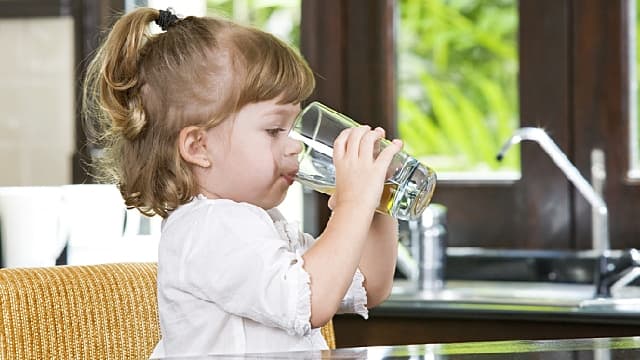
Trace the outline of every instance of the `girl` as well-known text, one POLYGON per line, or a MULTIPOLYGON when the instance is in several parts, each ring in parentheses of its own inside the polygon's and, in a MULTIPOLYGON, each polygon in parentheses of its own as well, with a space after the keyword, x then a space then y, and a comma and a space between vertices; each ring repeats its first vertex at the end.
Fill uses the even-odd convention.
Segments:
POLYGON ((158 272, 158 302, 162 336, 153 356, 171 356, 327 349, 319 329, 338 312, 355 312, 367 318, 367 309, 381 303, 391 291, 397 246, 397 223, 392 218, 375 213, 391 158, 403 146, 398 140, 373 159, 374 143, 385 134, 383 130, 361 127, 344 131, 334 143, 337 189, 329 204, 334 213, 318 240, 301 232, 274 208, 282 202, 297 172, 301 144, 286 136, 304 100, 313 92, 314 76, 303 58, 272 35, 219 18, 191 17, 180 19, 168 11, 140 8, 119 19, 90 65, 85 92, 85 107, 103 122, 95 129, 104 149, 101 165, 111 180, 117 183, 127 205, 148 215, 158 214, 164 218, 159 249, 158 272), (146 32, 150 22, 156 22, 165 32, 153 36, 146 32))

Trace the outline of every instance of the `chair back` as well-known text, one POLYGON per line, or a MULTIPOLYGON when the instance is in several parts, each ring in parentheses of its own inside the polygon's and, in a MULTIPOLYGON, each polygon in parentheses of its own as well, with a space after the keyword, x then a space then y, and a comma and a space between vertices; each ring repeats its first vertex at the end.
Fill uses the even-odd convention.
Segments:
MULTIPOLYGON (((160 336, 157 303, 157 265, 153 263, 122 263, 95 265, 0 269, 0 359, 148 359, 160 336)), ((335 349, 335 335, 331 321, 321 329, 322 333, 331 349, 335 349)))
POLYGON ((157 308, 156 265, 149 263, 133 263, 129 264, 111 264, 84 266, 65 266, 38 268, 13 268, 0 270, 0 358, 5 359, 147 359, 160 336, 157 308))

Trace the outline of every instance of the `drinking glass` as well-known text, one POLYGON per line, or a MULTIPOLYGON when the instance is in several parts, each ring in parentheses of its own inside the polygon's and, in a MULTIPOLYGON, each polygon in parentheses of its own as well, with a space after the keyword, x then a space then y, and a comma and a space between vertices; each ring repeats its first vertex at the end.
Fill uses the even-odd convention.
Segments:
MULTIPOLYGON (((291 138, 302 142, 303 149, 299 156, 299 169, 295 180, 316 191, 331 195, 335 190, 335 168, 333 162, 333 145, 337 136, 346 128, 360 126, 357 122, 342 114, 318 102, 312 102, 299 113, 289 134, 291 138)), ((385 184, 377 211, 394 217, 401 220, 411 220, 418 219, 432 198, 436 182, 436 175, 434 171, 403 151, 395 154, 387 171, 385 184)), ((374 157, 390 143, 387 139, 380 139, 376 145, 374 157)))

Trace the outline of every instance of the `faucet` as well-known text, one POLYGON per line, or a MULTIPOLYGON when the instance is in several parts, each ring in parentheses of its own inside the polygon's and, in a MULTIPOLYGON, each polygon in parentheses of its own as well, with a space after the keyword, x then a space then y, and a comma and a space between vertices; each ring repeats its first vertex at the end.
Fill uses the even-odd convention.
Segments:
POLYGON ((444 285, 444 276, 446 260, 447 232, 446 216, 447 210, 442 204, 431 203, 418 219, 402 221, 399 224, 401 236, 404 240, 408 240, 409 244, 405 245, 401 240, 398 245, 397 269, 406 276, 409 286, 408 290, 417 292, 428 291, 436 291, 442 289, 444 285))
POLYGON ((497 156, 497 160, 502 160, 503 156, 510 147, 524 140, 536 141, 590 204, 592 208, 592 248, 599 257, 595 272, 596 278, 596 298, 611 297, 612 292, 629 284, 640 276, 640 253, 635 249, 631 249, 624 253, 622 257, 616 260, 611 257, 608 230, 608 210, 602 196, 602 191, 606 175, 604 167, 604 155, 602 151, 597 149, 593 151, 591 157, 592 165, 591 169, 593 186, 587 182, 577 169, 543 129, 532 127, 518 128, 511 137, 503 146, 497 156))
POLYGON ((609 249, 608 218, 608 212, 607 207, 599 191, 601 192, 605 174, 603 163, 604 156, 601 151, 592 153, 592 160, 596 160, 599 164, 595 164, 592 168, 592 172, 594 180, 594 187, 592 187, 569 160, 559 147, 553 141, 543 129, 534 127, 524 127, 516 130, 510 138, 503 146, 497 156, 498 161, 502 160, 507 150, 512 146, 526 140, 537 142, 559 168, 590 204, 592 208, 592 248, 600 255, 607 253, 609 249))
POLYGON ((640 252, 636 249, 627 249, 619 258, 614 261, 605 256, 600 257, 598 265, 599 266, 596 287, 597 285, 596 293, 598 297, 611 297, 612 293, 635 281, 640 275, 640 252))

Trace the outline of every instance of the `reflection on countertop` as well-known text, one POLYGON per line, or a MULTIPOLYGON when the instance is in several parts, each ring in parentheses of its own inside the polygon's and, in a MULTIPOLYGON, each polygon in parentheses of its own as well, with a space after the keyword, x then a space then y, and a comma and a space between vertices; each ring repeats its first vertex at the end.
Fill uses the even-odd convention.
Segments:
POLYGON ((388 300, 376 308, 371 310, 372 314, 385 315, 411 316, 432 315, 437 312, 439 316, 470 314, 512 315, 516 313, 522 316, 530 316, 539 319, 546 317, 556 318, 561 315, 572 318, 612 320, 618 319, 626 323, 640 324, 640 287, 628 287, 629 291, 635 293, 637 297, 621 298, 593 298, 594 285, 551 283, 490 281, 462 281, 448 280, 444 289, 437 291, 406 292, 402 285, 398 285, 388 300))
POLYGON ((640 358, 640 337, 626 337, 622 338, 598 338, 559 340, 521 341, 500 341, 472 342, 445 344, 430 344, 387 346, 378 346, 347 348, 325 351, 249 354, 166 358, 173 359, 195 360, 200 359, 415 359, 447 360, 466 359, 483 359, 500 360, 523 359, 549 360, 564 359, 581 360, 606 359, 629 360, 640 358))

